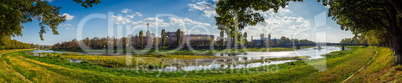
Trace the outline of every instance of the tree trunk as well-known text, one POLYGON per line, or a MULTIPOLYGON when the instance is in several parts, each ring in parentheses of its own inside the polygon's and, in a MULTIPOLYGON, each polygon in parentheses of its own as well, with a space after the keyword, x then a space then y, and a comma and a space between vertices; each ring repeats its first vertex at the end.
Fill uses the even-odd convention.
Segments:
POLYGON ((401 57, 402 53, 402 49, 399 48, 402 47, 402 35, 398 34, 399 35, 394 35, 392 41, 391 39, 392 43, 391 47, 392 46, 391 48, 393 49, 395 58, 395 64, 397 65, 398 64, 402 64, 402 55, 401 57))
POLYGON ((402 9, 399 5, 401 4, 398 4, 398 1, 392 0, 388 0, 397 12, 399 15, 400 16, 402 17, 402 9))
POLYGON ((394 9, 396 8, 390 10, 391 18, 390 20, 389 18, 389 22, 388 20, 390 26, 389 29, 388 34, 389 32, 391 36, 390 45, 389 45, 392 50, 393 48, 395 59, 395 65, 402 64, 402 60, 401 57, 402 59, 401 53, 402 55, 402 49, 400 49, 402 46, 402 33, 401 29, 402 27, 398 26, 397 21, 398 17, 397 14, 398 16, 397 10, 399 9, 394 9))

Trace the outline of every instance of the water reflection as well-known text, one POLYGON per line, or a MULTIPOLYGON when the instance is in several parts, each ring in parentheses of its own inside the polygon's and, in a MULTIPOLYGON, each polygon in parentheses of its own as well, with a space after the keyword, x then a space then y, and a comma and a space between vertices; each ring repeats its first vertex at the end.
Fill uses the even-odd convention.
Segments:
POLYGON ((80 63, 84 60, 74 60, 70 59, 69 62, 72 63, 80 63))
MULTIPOLYGON (((270 52, 255 52, 235 53, 217 53, 213 55, 216 56, 231 57, 235 57, 235 58, 219 60, 214 60, 208 64, 204 64, 186 65, 187 66, 180 65, 176 65, 170 66, 154 69, 150 69, 148 70, 159 71, 186 71, 201 70, 222 69, 226 69, 228 68, 232 69, 241 68, 248 68, 259 67, 268 65, 279 64, 295 61, 295 60, 272 61, 265 61, 248 63, 238 64, 229 64, 226 62, 233 62, 237 63, 241 62, 245 62, 264 59, 271 58, 291 57, 300 56, 309 56, 308 60, 309 59, 313 59, 324 58, 324 57, 320 55, 325 54, 335 51, 338 51, 342 49, 340 47, 328 46, 322 46, 322 49, 312 48, 308 48, 295 51, 290 51, 270 52)), ((67 53, 65 52, 60 51, 44 50, 35 50, 31 52, 38 53, 43 53, 41 52, 50 53, 54 53, 52 52, 61 53, 67 53)), ((82 60, 70 60, 71 63, 78 63, 82 62, 82 60)), ((137 70, 141 68, 131 69, 127 69, 126 67, 126 70, 137 70)), ((79 53, 81 52, 76 52, 79 53)))

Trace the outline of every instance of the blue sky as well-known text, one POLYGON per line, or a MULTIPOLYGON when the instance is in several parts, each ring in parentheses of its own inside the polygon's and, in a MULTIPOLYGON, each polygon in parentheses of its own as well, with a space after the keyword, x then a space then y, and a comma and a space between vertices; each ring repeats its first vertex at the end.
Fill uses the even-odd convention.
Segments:
MULTIPOLYGON (((61 15, 66 15, 67 20, 58 27, 59 35, 53 35, 50 29, 49 30, 44 37, 45 41, 41 41, 39 37, 39 29, 38 21, 23 24, 23 36, 14 37, 14 39, 24 42, 45 45, 53 45, 53 44, 65 41, 69 41, 77 38, 77 31, 78 26, 84 17, 88 17, 92 14, 99 14, 113 17, 113 24, 113 28, 122 28, 122 30, 114 29, 113 31, 115 35, 120 34, 124 36, 131 34, 137 35, 140 29, 146 31, 146 23, 150 23, 151 33, 160 34, 161 29, 165 29, 168 31, 175 31, 180 28, 186 32, 186 34, 190 33, 195 34, 211 34, 216 36, 217 38, 220 31, 216 28, 214 17, 216 14, 214 9, 215 7, 215 1, 211 0, 101 0, 101 3, 90 8, 85 8, 76 3, 71 0, 47 0, 51 4, 62 8, 60 12, 61 15), (112 12, 114 15, 108 15, 108 12, 112 12), (159 15, 169 15, 156 18, 159 15), (157 24, 159 28, 155 28, 157 24)), ((303 2, 291 2, 288 7, 283 8, 276 14, 271 11, 258 11, 265 17, 265 22, 260 23, 255 26, 249 26, 241 32, 247 32, 249 41, 253 35, 253 39, 258 39, 260 34, 263 33, 266 35, 270 33, 274 39, 283 36, 301 39, 307 39, 319 42, 338 42, 343 38, 349 38, 354 36, 350 31, 342 31, 339 27, 330 17, 326 17, 328 9, 315 1, 307 0, 303 2)), ((92 19, 83 24, 82 35, 83 38, 88 37, 106 37, 108 33, 108 19, 92 19)))

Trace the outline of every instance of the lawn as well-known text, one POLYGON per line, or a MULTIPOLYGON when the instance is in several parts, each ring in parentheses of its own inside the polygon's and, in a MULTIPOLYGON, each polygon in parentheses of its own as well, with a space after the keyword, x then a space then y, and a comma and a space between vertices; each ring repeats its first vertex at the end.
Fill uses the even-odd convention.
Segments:
MULTIPOLYGON (((378 54, 371 64, 382 65, 378 67, 374 66, 367 66, 368 68, 373 69, 371 73, 361 74, 363 75, 377 73, 375 70, 380 70, 391 66, 387 64, 381 64, 376 60, 387 61, 392 61, 389 55, 390 52, 388 48, 374 47, 356 47, 351 50, 333 52, 324 56, 328 58, 308 60, 301 60, 282 64, 259 67, 244 69, 218 69, 194 71, 179 71, 175 72, 157 71, 135 70, 112 69, 103 67, 99 65, 90 62, 70 63, 69 60, 62 58, 77 57, 71 55, 65 54, 66 56, 51 55, 54 57, 46 57, 34 56, 27 54, 27 51, 20 51, 4 54, 0 60, 1 64, 9 65, 9 67, 4 67, 0 66, 1 68, 9 69, 5 72, 12 71, 18 72, 24 77, 19 77, 14 74, 2 74, 3 78, 0 78, 0 82, 24 82, 28 81, 37 82, 341 82, 356 72, 373 58, 377 54, 378 54), (324 66, 325 70, 317 69, 317 66, 324 66), (13 76, 13 78, 7 78, 4 76, 13 76), (385 56, 381 57, 380 54, 385 56)), ((392 80, 383 80, 386 81, 394 81, 399 78, 394 74, 399 72, 398 67, 394 67, 393 73, 392 69, 383 75, 383 78, 394 77, 392 80)), ((363 78, 358 72, 355 76, 351 78, 353 82, 373 82, 363 78)), ((150 56, 147 58, 172 58, 170 57, 156 57, 150 56)), ((107 56, 98 56, 109 60, 107 56)), ((76 56, 80 58, 84 56, 76 56)))

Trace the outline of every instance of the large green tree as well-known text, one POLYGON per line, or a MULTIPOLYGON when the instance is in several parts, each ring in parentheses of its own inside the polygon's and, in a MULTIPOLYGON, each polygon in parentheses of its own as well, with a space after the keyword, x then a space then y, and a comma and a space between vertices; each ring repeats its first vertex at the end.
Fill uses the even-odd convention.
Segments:
MULTIPOLYGON (((65 21, 65 16, 61 16, 59 13, 61 7, 54 6, 49 4, 47 1, 43 0, 0 0, 0 38, 4 37, 17 36, 22 36, 21 32, 24 27, 20 24, 25 23, 32 22, 32 20, 36 20, 40 21, 39 25, 41 29, 39 32, 41 40, 43 40, 43 36, 46 32, 46 26, 50 27, 52 31, 55 35, 59 34, 57 30, 57 26, 61 23, 65 21)), ((101 2, 98 0, 73 0, 76 2, 80 4, 85 8, 92 7, 93 4, 97 4, 101 2)))
POLYGON ((244 29, 246 26, 251 25, 255 25, 259 22, 263 22, 264 20, 263 16, 257 11, 267 11, 271 9, 273 9, 275 13, 282 7, 282 8, 288 5, 288 1, 304 1, 302 0, 221 0, 216 3, 217 9, 216 7, 216 11, 218 15, 215 19, 217 23, 215 24, 218 25, 218 29, 223 30, 229 33, 228 37, 236 38, 237 41, 240 41, 242 33, 239 32, 244 29))
POLYGON ((401 50, 402 44, 402 11, 401 13, 402 1, 400 0, 331 0, 327 1, 322 1, 324 5, 330 5, 328 16, 330 16, 340 25, 342 30, 349 30, 353 32, 357 36, 362 35, 368 38, 370 43, 380 43, 386 44, 387 47, 393 49, 395 56, 395 64, 402 64, 402 48, 401 50))
POLYGON ((161 41, 163 48, 165 46, 166 36, 167 36, 166 33, 165 29, 162 29, 161 35, 162 37, 161 36, 162 39, 162 43, 161 41))
POLYGON ((143 35, 144 37, 143 32, 144 31, 141 31, 139 32, 140 40, 141 45, 140 43, 141 47, 143 47, 143 43, 144 39, 143 35))
POLYGON ((177 39, 176 37, 177 41, 177 45, 180 45, 181 43, 181 41, 180 41, 182 37, 181 38, 182 35, 180 30, 179 28, 176 32, 176 35, 177 39))
MULTIPOLYGON (((369 42, 387 44, 385 45, 394 50, 395 54, 395 62, 398 64, 402 64, 402 50, 399 48, 402 47, 402 28, 402 0, 316 0, 326 6, 330 6, 328 16, 333 17, 333 21, 334 20, 340 25, 342 30, 351 30, 354 34, 366 36, 369 42)), ((216 4, 217 6, 216 11, 219 16, 215 18, 217 22, 218 28, 222 30, 228 30, 232 32, 237 32, 243 28, 248 25, 254 25, 265 20, 262 17, 257 11, 266 11, 272 8, 276 13, 280 7, 284 7, 289 3, 286 1, 303 1, 301 0, 221 0, 216 4)), ((230 36, 239 35, 237 34, 231 34, 230 36)))

